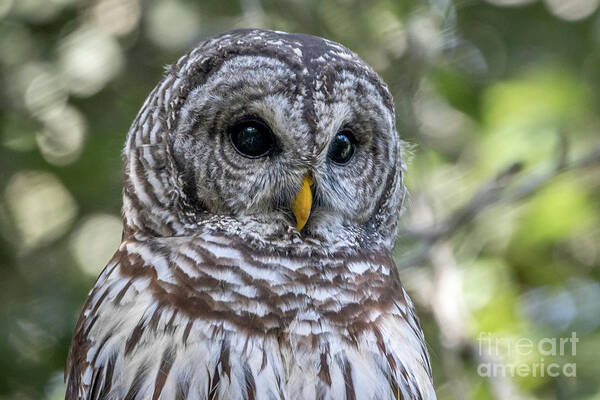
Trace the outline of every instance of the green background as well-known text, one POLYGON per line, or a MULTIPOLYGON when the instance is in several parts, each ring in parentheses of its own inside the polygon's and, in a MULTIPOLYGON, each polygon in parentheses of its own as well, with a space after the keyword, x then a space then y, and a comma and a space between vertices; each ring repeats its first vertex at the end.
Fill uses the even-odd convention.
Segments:
POLYGON ((599 128, 600 48, 600 16, 597 0, 490 0, 372 1, 226 0, 222 1, 54 0, 0 0, 0 399, 59 399, 64 397, 63 368, 74 323, 89 288, 119 243, 122 170, 120 153, 130 122, 165 68, 202 39, 231 28, 259 27, 315 34, 340 42, 357 52, 383 76, 396 98, 398 132, 407 143, 409 197, 395 254, 405 286, 419 308, 430 350, 439 399, 600 399, 600 141, 599 128), (578 336, 577 348, 551 349, 551 343, 574 333, 578 336), (520 366, 522 373, 482 373, 487 366, 520 366), (540 376, 540 364, 557 364, 560 376, 540 376))

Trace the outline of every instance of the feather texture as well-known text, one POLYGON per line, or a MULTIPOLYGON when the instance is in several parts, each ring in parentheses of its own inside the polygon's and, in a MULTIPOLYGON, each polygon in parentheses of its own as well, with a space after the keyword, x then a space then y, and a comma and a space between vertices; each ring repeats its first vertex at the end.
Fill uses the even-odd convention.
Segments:
POLYGON ((435 399, 427 348, 413 304, 402 287, 391 254, 400 209, 404 198, 402 148, 394 127, 394 113, 391 95, 383 82, 360 58, 339 44, 310 36, 258 30, 231 31, 201 44, 173 65, 150 95, 131 126, 124 151, 125 179, 123 200, 124 230, 122 244, 91 289, 76 326, 66 368, 67 399, 435 399), (280 153, 252 161, 235 152, 227 140, 227 125, 244 115, 258 116, 271 126, 281 147, 280 153), (325 150, 338 129, 353 129, 360 146, 346 168, 329 164, 325 150), (304 175, 314 179, 312 212, 305 228, 298 233, 290 208, 304 175))
POLYGON ((400 284, 393 261, 388 257, 376 254, 335 255, 317 260, 258 251, 237 240, 209 233, 193 237, 165 238, 125 241, 92 290, 76 329, 68 364, 70 398, 92 399, 149 398, 227 399, 240 398, 310 399, 315 398, 388 399, 399 393, 403 399, 432 398, 431 371, 422 333, 412 304, 400 284))

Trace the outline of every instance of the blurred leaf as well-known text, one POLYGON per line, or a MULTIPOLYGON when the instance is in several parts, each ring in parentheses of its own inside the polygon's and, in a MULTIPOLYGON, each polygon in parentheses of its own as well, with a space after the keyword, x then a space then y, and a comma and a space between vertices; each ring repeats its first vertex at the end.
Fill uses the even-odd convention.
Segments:
POLYGON ((483 120, 489 130, 502 129, 506 127, 527 128, 562 127, 567 123, 582 117, 589 106, 589 94, 584 85, 567 71, 559 70, 552 70, 538 67, 529 72, 519 79, 495 84, 485 91, 483 99, 483 120))
POLYGON ((442 66, 440 65, 433 68, 431 79, 438 92, 447 99, 448 102, 454 107, 475 119, 479 119, 480 109, 479 88, 477 84, 467 76, 456 69, 453 69, 448 66, 442 66))
POLYGON ((573 173, 562 176, 536 195, 528 204, 519 229, 514 240, 524 247, 534 246, 541 243, 546 243, 564 239, 578 229, 582 229, 587 225, 593 225, 598 223, 598 211, 591 202, 586 189, 579 184, 573 173))
POLYGON ((468 303, 476 308, 472 310, 474 320, 472 330, 476 337, 480 332, 491 333, 514 333, 520 327, 521 321, 516 305, 518 291, 512 276, 509 266, 501 259, 479 259, 464 270, 465 276, 463 290, 466 295, 466 299, 480 297, 485 297, 484 301, 477 302, 473 301, 468 303))

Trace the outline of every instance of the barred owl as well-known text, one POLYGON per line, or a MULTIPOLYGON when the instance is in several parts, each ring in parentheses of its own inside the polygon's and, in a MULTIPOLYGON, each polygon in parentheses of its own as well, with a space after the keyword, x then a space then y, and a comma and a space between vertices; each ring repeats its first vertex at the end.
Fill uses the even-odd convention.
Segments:
POLYGON ((121 244, 91 290, 77 323, 66 366, 68 399, 435 399, 430 363, 423 334, 413 305, 402 286, 391 254, 404 195, 402 149, 395 127, 394 107, 389 90, 376 73, 357 56, 339 44, 312 36, 262 30, 235 30, 206 41, 173 64, 145 102, 130 129, 124 150, 125 172, 123 202, 124 230, 121 244))

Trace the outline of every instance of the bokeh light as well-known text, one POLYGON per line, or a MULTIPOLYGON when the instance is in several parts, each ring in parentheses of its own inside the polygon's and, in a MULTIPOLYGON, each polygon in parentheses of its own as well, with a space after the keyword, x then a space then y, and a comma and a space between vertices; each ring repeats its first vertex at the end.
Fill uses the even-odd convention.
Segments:
POLYGON ((65 37, 59 47, 60 65, 71 93, 80 96, 90 96, 102 89, 107 82, 116 76, 122 67, 123 62, 121 49, 118 43, 109 35, 100 29, 90 25, 79 28, 65 37))
POLYGON ((9 181, 4 192, 8 210, 18 230, 18 236, 14 238, 19 248, 23 250, 28 250, 43 243, 47 243, 65 233, 75 218, 77 211, 77 205, 71 195, 62 183, 52 174, 42 171, 23 171, 14 175, 9 181))
POLYGON ((495 5, 502 6, 519 6, 529 4, 534 2, 538 0, 485 0, 488 2, 495 5))
POLYGON ((201 23, 200 16, 192 7, 193 3, 176 0, 167 0, 153 3, 148 13, 148 23, 149 27, 146 32, 150 39, 159 46, 166 48, 182 49, 191 44, 200 31, 201 23))
POLYGON ((0 18, 4 17, 11 9, 11 8, 13 5, 14 0, 0 0, 0 18))
POLYGON ((599 0, 571 0, 567 1, 561 0, 544 0, 551 13, 556 16, 567 21, 577 21, 588 17, 594 13, 598 7, 599 3, 599 0))
POLYGON ((92 7, 91 11, 95 24, 107 33, 119 36, 125 35, 129 33, 138 25, 141 13, 140 5, 138 0, 98 0, 92 7))
POLYGON ((85 218, 77 229, 73 232, 70 245, 71 251, 82 271, 92 277, 96 277, 108 262, 119 246, 122 229, 122 223, 119 217, 105 214, 97 214, 85 218))
POLYGON ((33 115, 38 116, 50 112, 50 108, 55 108, 63 106, 67 102, 68 92, 67 87, 58 72, 51 65, 36 64, 28 66, 25 79, 29 80, 24 96, 25 105, 33 115))
POLYGON ((36 137, 39 148, 43 156, 50 164, 59 165, 65 165, 76 161, 83 149, 86 131, 86 124, 83 115, 75 108, 71 106, 65 106, 63 107, 56 107, 43 114, 41 118, 44 122, 44 126, 42 130, 38 131, 36 137))

